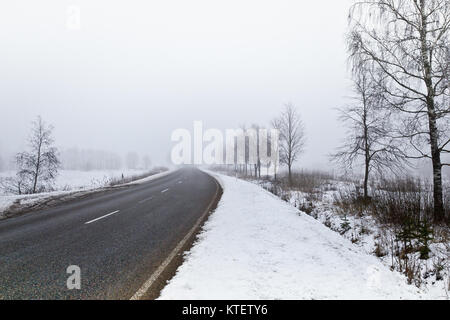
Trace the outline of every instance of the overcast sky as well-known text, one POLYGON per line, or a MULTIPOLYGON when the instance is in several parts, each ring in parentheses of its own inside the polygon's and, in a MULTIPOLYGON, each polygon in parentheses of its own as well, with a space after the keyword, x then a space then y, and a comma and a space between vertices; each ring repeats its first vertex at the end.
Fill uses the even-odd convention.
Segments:
POLYGON ((206 128, 233 128, 243 124, 259 123, 266 126, 286 102, 295 103, 304 120, 308 136, 307 150, 298 165, 326 169, 328 161, 327 156, 338 145, 344 130, 337 120, 335 108, 343 105, 350 87, 346 61, 345 38, 349 1, 249 0, 166 0, 162 1, 64 0, 3 1, 0 12, 0 38, 3 46, 0 52, 0 154, 10 154, 24 147, 31 120, 38 115, 54 125, 56 142, 62 148, 93 148, 124 153, 131 151, 151 154, 154 163, 166 161, 173 145, 170 141, 171 132, 177 128, 191 129, 193 120, 202 120, 206 128), (73 16, 72 5, 80 9, 81 30, 74 30, 68 19, 73 16))

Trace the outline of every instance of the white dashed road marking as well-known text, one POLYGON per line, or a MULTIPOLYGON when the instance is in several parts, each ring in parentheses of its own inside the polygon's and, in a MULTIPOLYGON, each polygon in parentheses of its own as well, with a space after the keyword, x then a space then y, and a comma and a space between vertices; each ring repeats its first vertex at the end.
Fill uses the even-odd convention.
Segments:
POLYGON ((149 197, 149 198, 144 199, 138 202, 141 204, 153 199, 153 197, 149 197))
POLYGON ((89 224, 99 220, 105 218, 114 214, 118 213, 121 210, 116 210, 118 211, 115 211, 100 217, 89 221, 84 224, 89 224))

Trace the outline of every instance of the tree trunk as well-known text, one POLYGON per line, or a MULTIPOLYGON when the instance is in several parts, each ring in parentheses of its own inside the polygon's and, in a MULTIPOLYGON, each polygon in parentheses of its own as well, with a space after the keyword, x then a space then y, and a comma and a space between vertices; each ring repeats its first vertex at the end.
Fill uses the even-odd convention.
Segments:
POLYGON ((288 169, 288 175, 289 185, 291 188, 292 184, 292 175, 291 168, 291 164, 289 164, 288 169))
POLYGON ((33 183, 33 188, 32 193, 35 194, 36 192, 37 183, 39 172, 39 164, 40 160, 38 155, 38 157, 37 164, 35 169, 35 173, 33 179, 34 180, 33 183))
POLYGON ((36 192, 37 183, 39 175, 40 165, 41 149, 42 143, 42 139, 43 138, 39 137, 40 141, 39 142, 39 146, 37 152, 38 153, 37 157, 37 161, 35 171, 33 186, 33 190, 32 193, 35 194, 36 192))
POLYGON ((261 179, 261 162, 262 161, 258 160, 258 178, 261 179))
POLYGON ((364 185, 364 199, 367 200, 368 200, 368 189, 369 171, 369 163, 370 162, 366 161, 365 168, 364 185))
POLYGON ((442 182, 442 165, 440 157, 440 152, 438 144, 438 132, 436 119, 435 104, 434 98, 435 94, 431 70, 431 61, 429 57, 430 50, 427 43, 427 29, 428 23, 427 16, 424 14, 425 10, 425 0, 421 0, 420 4, 422 12, 422 28, 420 33, 422 61, 424 70, 425 82, 427 90, 427 96, 426 103, 427 101, 428 120, 430 140, 431 154, 433 169, 433 187, 434 209, 434 217, 435 221, 442 221, 444 217, 442 182))
MULTIPOLYGON (((433 188, 434 210, 434 217, 435 221, 439 222, 443 220, 444 216, 443 196, 442 183, 442 167, 439 148, 438 146, 436 122, 435 117, 429 117, 430 135, 431 153, 432 157, 433 173, 433 188)), ((434 111, 432 114, 434 115, 434 111)))
POLYGON ((364 200, 368 200, 368 184, 370 168, 370 162, 371 158, 370 154, 369 135, 368 131, 369 131, 368 125, 367 122, 367 104, 365 94, 364 95, 363 99, 364 103, 364 111, 363 118, 364 132, 365 164, 364 186, 364 200))

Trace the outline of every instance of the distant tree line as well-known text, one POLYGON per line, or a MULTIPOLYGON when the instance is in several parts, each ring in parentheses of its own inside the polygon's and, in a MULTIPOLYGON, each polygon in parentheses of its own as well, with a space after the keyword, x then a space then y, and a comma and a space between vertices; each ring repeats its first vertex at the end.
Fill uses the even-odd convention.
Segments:
POLYGON ((79 170, 83 171, 100 170, 119 170, 124 168, 131 169, 143 169, 147 170, 151 168, 151 159, 149 155, 140 156, 137 152, 128 152, 124 158, 117 153, 101 150, 70 148, 62 151, 61 154, 62 169, 69 170, 79 170))
MULTIPOLYGON (((73 148, 65 150, 60 153, 55 146, 53 136, 53 126, 46 124, 39 115, 32 123, 27 150, 17 153, 14 158, 14 166, 16 170, 16 176, 0 179, 0 187, 8 193, 21 194, 33 194, 43 192, 53 191, 54 187, 54 181, 58 175, 59 169, 88 171, 91 170, 118 170, 123 168, 123 162, 121 157, 115 153, 98 150, 88 150, 73 148)), ((141 160, 137 152, 129 152, 125 158, 125 164, 127 169, 142 169, 149 170, 151 167, 151 160, 149 155, 144 155, 141 160)), ((3 158, 0 157, 0 171, 5 168, 3 158)))
POLYGON ((101 150, 90 150, 74 148, 70 148, 62 151, 61 156, 62 168, 68 170, 80 170, 84 171, 97 170, 111 170, 118 169, 122 168, 122 159, 119 155, 114 153, 101 150))

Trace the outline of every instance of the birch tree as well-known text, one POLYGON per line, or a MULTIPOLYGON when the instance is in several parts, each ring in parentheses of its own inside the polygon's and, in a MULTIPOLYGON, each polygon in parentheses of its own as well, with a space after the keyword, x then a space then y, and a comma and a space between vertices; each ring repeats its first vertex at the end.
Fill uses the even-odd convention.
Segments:
POLYGON ((17 176, 18 193, 34 193, 47 191, 52 189, 52 184, 57 175, 60 164, 56 147, 53 146, 54 141, 52 137, 52 133, 53 127, 45 123, 40 116, 32 123, 31 134, 29 140, 29 150, 16 154, 16 162, 18 169, 17 176))
POLYGON ((362 163, 364 170, 363 195, 365 200, 369 199, 368 188, 368 184, 370 176, 376 173, 381 175, 385 170, 390 171, 395 173, 400 171, 401 165, 404 161, 404 153, 400 146, 399 141, 391 137, 391 133, 392 127, 390 110, 384 107, 384 97, 379 88, 379 80, 375 81, 376 77, 373 70, 370 65, 361 63, 354 67, 353 80, 353 88, 354 94, 349 105, 339 110, 340 114, 340 120, 347 126, 348 130, 347 135, 342 145, 331 157, 333 161, 337 162, 346 169, 353 169, 356 164, 362 163))
POLYGON ((383 93, 390 108, 402 116, 396 129, 396 136, 406 140, 410 148, 407 158, 414 159, 430 159, 433 168, 434 216, 438 222, 444 218, 442 179, 442 166, 450 166, 450 163, 442 163, 442 155, 450 152, 449 117, 450 113, 448 75, 450 12, 450 2, 446 0, 366 0, 355 2, 350 11, 350 23, 349 46, 351 58, 361 61, 370 61, 376 64, 383 74, 383 93))

